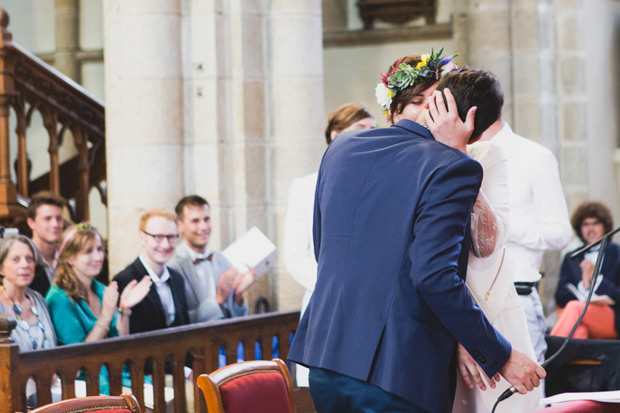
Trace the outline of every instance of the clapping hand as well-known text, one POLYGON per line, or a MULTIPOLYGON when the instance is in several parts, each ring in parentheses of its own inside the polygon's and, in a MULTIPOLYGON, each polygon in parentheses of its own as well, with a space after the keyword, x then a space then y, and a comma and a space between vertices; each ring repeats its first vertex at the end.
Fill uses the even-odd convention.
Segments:
POLYGON ((116 310, 119 295, 118 290, 117 282, 113 281, 105 288, 102 300, 101 321, 107 325, 111 322, 116 310))
POLYGON ((231 267, 220 275, 218 283, 217 288, 216 300, 220 305, 224 303, 229 297, 238 274, 238 270, 234 267, 231 267))
POLYGON ((243 274, 238 276, 235 280, 233 285, 235 302, 239 305, 241 305, 243 301, 243 297, 242 295, 253 283, 256 279, 256 275, 254 269, 248 265, 248 271, 243 274))
POLYGON ((138 282, 137 280, 133 280, 129 282, 123 291, 120 298, 119 308, 121 311, 125 310, 130 309, 143 300, 148 293, 151 287, 152 283, 150 276, 146 275, 138 282))
POLYGON ((586 259, 581 261, 580 266, 582 272, 581 276, 582 276, 583 287, 586 289, 589 289, 592 281, 594 268, 594 263, 592 263, 592 261, 586 259))

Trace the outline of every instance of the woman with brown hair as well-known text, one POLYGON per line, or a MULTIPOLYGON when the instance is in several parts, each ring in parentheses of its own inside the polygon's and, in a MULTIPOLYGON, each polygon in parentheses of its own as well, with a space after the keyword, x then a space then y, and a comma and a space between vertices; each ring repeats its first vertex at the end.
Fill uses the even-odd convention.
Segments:
POLYGON ((102 240, 95 228, 87 224, 79 224, 68 228, 63 235, 59 252, 56 279, 46 297, 60 343, 67 344, 100 340, 104 338, 129 334, 128 322, 132 307, 143 299, 148 292, 151 284, 150 278, 146 275, 140 283, 131 283, 119 298, 118 288, 115 282, 111 282, 107 287, 94 278, 100 273, 103 264, 104 254, 102 240))
POLYGON ((374 118, 367 108, 362 105, 354 103, 348 103, 340 106, 330 113, 325 131, 326 143, 329 145, 334 138, 341 133, 349 130, 362 129, 373 129, 376 125, 374 118))
POLYGON ((459 55, 457 54, 444 58, 440 57, 443 50, 438 53, 433 53, 421 55, 415 54, 407 55, 393 62, 386 73, 381 75, 382 82, 376 85, 375 92, 377 101, 384 109, 387 119, 392 125, 403 119, 417 119, 417 123, 424 123, 423 118, 425 106, 429 103, 441 77, 456 67, 452 60, 459 55))
MULTIPOLYGON (((64 232, 59 250, 56 278, 46 297, 59 343, 68 344, 96 341, 109 337, 123 336, 129 334, 129 319, 131 308, 142 300, 150 290, 151 280, 147 275, 139 282, 131 282, 119 297, 117 282, 112 282, 106 287, 94 278, 100 273, 103 264, 104 254, 102 240, 96 229, 90 225, 81 223, 70 227, 64 232)), ((102 393, 108 393, 107 374, 100 374, 100 384, 102 393)), ((131 386, 128 374, 124 374, 123 380, 126 387, 131 386)))

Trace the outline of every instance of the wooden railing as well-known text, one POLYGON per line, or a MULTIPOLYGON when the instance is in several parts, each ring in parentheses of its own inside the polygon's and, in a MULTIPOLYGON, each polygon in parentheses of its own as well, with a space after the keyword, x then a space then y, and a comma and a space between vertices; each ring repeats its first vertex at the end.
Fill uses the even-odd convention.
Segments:
POLYGON ((12 36, 8 29, 9 17, 6 11, 0 7, 0 223, 11 224, 23 220, 24 208, 18 204, 18 197, 27 198, 33 190, 49 189, 73 201, 71 211, 74 220, 79 221, 89 219, 89 192, 92 187, 99 189, 103 204, 107 202, 104 182, 106 173, 105 160, 105 124, 103 103, 73 81, 12 41, 12 36), (26 140, 34 111, 39 111, 48 136, 49 172, 37 182, 30 182, 26 140), (78 154, 62 169, 59 160, 59 149, 66 131, 70 131, 78 154), (9 118, 12 109, 15 114, 16 121, 17 153, 16 183, 11 180, 11 146, 9 118))
MULTIPOLYGON (((243 343, 245 360, 256 359, 256 346, 261 350, 263 360, 273 358, 272 340, 274 336, 279 339, 278 357, 286 361, 291 338, 298 325, 299 311, 270 313, 228 320, 204 323, 109 339, 93 343, 83 343, 20 353, 16 344, 9 340, 10 331, 8 318, 0 316, 0 412, 26 411, 26 383, 31 377, 37 385, 36 395, 39 406, 51 402, 51 386, 54 373, 61 379, 62 399, 74 397, 77 372, 81 370, 85 378, 88 395, 99 395, 99 371, 104 364, 109 372, 110 391, 112 395, 122 394, 122 365, 128 365, 131 374, 132 392, 144 409, 144 387, 145 363, 150 366, 152 376, 155 412, 166 412, 164 393, 166 373, 171 373, 174 392, 173 411, 178 413, 187 411, 206 412, 204 398, 197 386, 193 386, 194 404, 188 408, 185 385, 184 364, 188 362, 196 379, 200 373, 208 373, 217 369, 220 348, 225 347, 227 364, 236 362, 238 343, 243 343), (171 371, 166 372, 166 363, 171 371)), ((299 413, 314 411, 307 389, 296 388, 295 395, 299 413)))

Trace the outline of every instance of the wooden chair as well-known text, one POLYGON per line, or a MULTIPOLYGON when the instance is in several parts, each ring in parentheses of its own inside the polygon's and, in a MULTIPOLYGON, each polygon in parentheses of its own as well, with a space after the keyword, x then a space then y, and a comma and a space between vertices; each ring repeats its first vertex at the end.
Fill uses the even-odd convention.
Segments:
POLYGON ((140 413, 141 411, 136 398, 132 395, 123 395, 119 396, 94 396, 74 398, 60 401, 43 406, 31 411, 31 413, 63 413, 67 412, 112 413, 140 413))
POLYGON ((197 384, 205 396, 207 407, 209 413, 244 413, 250 411, 254 413, 295 413, 296 411, 291 378, 287 366, 282 360, 276 358, 270 361, 259 360, 236 363, 221 368, 210 374, 203 374, 198 377, 197 384))

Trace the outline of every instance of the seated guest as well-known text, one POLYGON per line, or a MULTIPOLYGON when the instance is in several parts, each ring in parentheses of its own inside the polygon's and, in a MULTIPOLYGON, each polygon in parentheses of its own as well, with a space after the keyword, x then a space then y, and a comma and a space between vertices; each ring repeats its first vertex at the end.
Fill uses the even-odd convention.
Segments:
POLYGON ((183 236, 183 242, 177 247, 173 257, 169 262, 169 266, 182 274, 185 281, 185 289, 188 305, 188 309, 191 322, 197 322, 248 315, 248 309, 242 294, 252 285, 256 278, 255 272, 251 268, 244 274, 239 274, 237 269, 219 252, 208 247, 212 227, 209 203, 202 197, 195 195, 183 197, 178 203, 176 208, 178 227, 183 236))
POLYGON ((122 271, 114 277, 121 291, 148 274, 153 282, 145 298, 133 308, 130 318, 129 331, 135 333, 150 331, 188 324, 189 322, 183 277, 178 272, 165 266, 174 253, 174 249, 177 244, 178 235, 176 221, 176 215, 173 211, 166 209, 152 209, 141 216, 139 227, 139 239, 141 250, 139 257, 122 271))
MULTIPOLYGON (((129 334, 129 317, 133 307, 145 297, 151 285, 149 277, 129 283, 119 296, 119 289, 115 282, 110 283, 107 287, 95 279, 100 272, 103 264, 104 255, 101 237, 93 226, 86 224, 77 224, 68 228, 63 235, 59 251, 56 279, 47 294, 46 298, 59 342, 66 344, 97 341, 109 337, 123 336, 129 334)), ((109 394, 107 373, 103 372, 100 376, 100 388, 102 393, 109 394)), ((128 371, 123 371, 123 386, 128 387, 132 386, 128 371)))
POLYGON ((56 256, 59 239, 63 231, 64 221, 62 215, 62 210, 66 203, 64 199, 59 195, 50 191, 40 191, 33 195, 27 210, 27 223, 32 232, 32 240, 38 251, 35 274, 35 278, 30 287, 44 296, 45 296, 55 276, 56 256))
MULTIPOLYGON (((620 325, 620 245, 609 242, 604 252, 602 263, 594 291, 595 294, 609 296, 615 303, 604 301, 591 302, 585 315, 575 332, 573 338, 617 339, 620 325)), ((574 258, 570 258, 571 252, 566 255, 562 264, 558 286, 555 297, 558 308, 559 319, 550 334, 558 336, 567 336, 583 310, 585 302, 579 301, 568 285, 572 285, 581 292, 583 296, 587 296, 592 281, 594 266, 599 253, 599 249, 594 249, 579 255, 574 258)), ((576 209, 571 218, 571 223, 577 235, 585 245, 589 244, 597 240, 604 234, 612 230, 613 222, 609 208, 600 202, 585 202, 576 209)))
POLYGON ((8 237, 0 242, 0 273, 1 277, 0 300, 0 313, 6 313, 9 319, 14 319, 17 323, 10 336, 18 346, 20 351, 26 351, 52 347, 56 346, 56 336, 48 308, 43 298, 40 294, 29 287, 33 280, 35 275, 36 250, 30 239, 22 235, 8 237))

